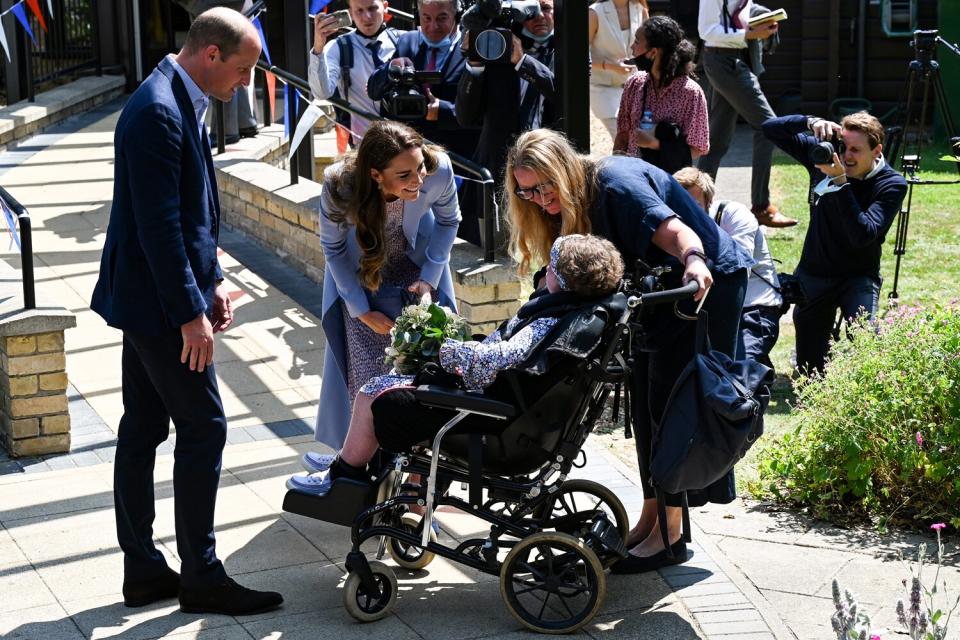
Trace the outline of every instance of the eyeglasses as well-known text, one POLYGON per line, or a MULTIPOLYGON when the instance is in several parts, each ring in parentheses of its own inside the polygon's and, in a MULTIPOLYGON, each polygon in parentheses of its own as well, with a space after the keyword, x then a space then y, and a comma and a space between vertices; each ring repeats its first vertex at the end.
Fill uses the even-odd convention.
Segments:
POLYGON ((536 194, 543 198, 554 193, 554 184, 551 182, 545 182, 530 188, 523 188, 517 187, 514 192, 520 198, 524 200, 531 200, 536 194))

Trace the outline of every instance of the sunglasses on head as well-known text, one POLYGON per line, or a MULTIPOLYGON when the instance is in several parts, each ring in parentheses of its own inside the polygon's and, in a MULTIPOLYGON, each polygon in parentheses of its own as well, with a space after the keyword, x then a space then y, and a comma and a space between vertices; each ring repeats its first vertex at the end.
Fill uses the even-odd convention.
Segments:
POLYGON ((553 193, 554 189, 554 186, 552 182, 545 182, 529 188, 523 188, 517 187, 514 192, 520 198, 524 200, 530 200, 536 195, 540 195, 541 198, 553 193))

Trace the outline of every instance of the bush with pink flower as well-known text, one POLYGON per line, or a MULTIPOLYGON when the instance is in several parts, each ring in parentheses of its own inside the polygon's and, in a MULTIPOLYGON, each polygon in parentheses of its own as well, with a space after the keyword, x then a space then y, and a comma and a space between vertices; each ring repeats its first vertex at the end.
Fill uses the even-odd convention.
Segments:
POLYGON ((850 329, 852 340, 843 339, 833 347, 833 355, 823 376, 800 381, 791 430, 783 438, 766 443, 759 454, 760 491, 786 502, 811 507, 816 515, 827 519, 868 521, 881 526, 900 524, 919 527, 928 522, 942 520, 960 528, 960 310, 956 304, 928 309, 903 308, 880 319, 877 327, 864 323, 850 329))

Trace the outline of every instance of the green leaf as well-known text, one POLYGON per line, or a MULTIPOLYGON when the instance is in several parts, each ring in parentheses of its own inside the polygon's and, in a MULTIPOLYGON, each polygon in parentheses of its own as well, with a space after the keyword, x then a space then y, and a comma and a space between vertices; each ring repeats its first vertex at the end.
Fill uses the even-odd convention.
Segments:
POLYGON ((447 320, 446 314, 442 308, 433 302, 428 308, 428 311, 430 315, 430 320, 431 326, 443 328, 446 324, 447 320))

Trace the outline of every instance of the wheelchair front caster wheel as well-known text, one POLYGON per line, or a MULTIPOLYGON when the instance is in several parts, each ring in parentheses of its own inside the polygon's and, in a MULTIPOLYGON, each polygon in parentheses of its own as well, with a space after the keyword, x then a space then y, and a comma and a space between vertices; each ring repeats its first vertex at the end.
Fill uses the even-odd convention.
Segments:
POLYGON ((398 584, 393 570, 384 563, 377 561, 370 561, 369 566, 380 591, 379 597, 369 592, 361 583, 359 575, 355 572, 351 572, 347 578, 344 588, 344 605, 349 614, 360 622, 371 622, 382 619, 390 613, 396 603, 398 592, 398 584))
MULTIPOLYGON (((420 570, 429 565, 435 557, 434 553, 403 541, 390 538, 387 547, 389 555, 399 566, 409 570, 420 570)), ((419 538, 422 534, 422 524, 423 520, 420 515, 408 512, 401 517, 401 526, 404 531, 419 538)), ((431 528, 429 536, 429 542, 437 542, 438 538, 436 532, 431 528)))
POLYGON ((540 532, 522 539, 509 553, 501 566, 500 579, 501 596, 513 616, 527 628, 540 633, 561 634, 574 632, 586 624, 597 614, 605 599, 605 574, 599 559, 583 542, 568 534, 556 532, 540 532))

